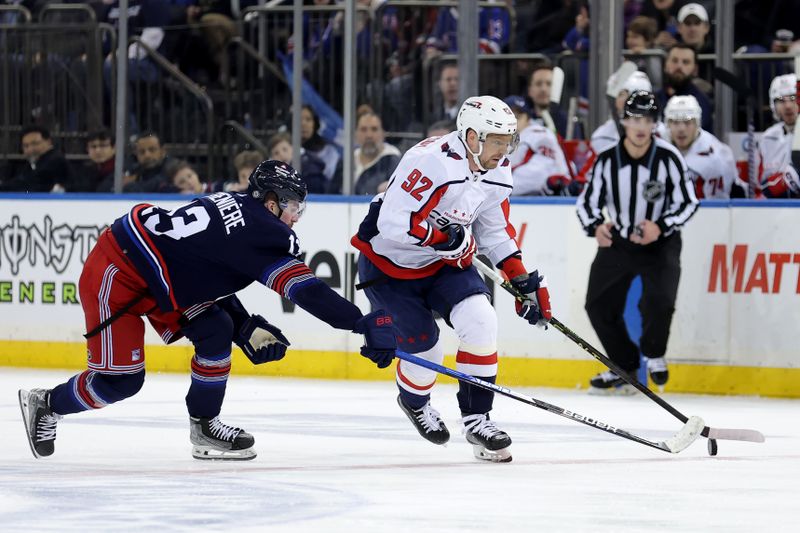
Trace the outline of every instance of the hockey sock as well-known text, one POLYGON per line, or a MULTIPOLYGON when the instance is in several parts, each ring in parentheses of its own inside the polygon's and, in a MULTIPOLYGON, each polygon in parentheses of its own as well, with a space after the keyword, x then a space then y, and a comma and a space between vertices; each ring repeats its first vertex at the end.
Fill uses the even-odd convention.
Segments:
POLYGON ((55 387, 50 394, 50 407, 55 413, 63 415, 79 412, 91 409, 98 409, 132 396, 140 390, 144 382, 145 371, 142 370, 133 374, 105 374, 90 370, 87 370, 72 377, 66 382, 55 387))
POLYGON ((401 398, 404 404, 414 410, 418 409, 422 407, 427 404, 430 398, 430 394, 419 395, 411 393, 402 388, 398 386, 400 393, 401 398))
POLYGON ((191 384, 186 397, 186 403, 190 416, 196 417, 211 418, 218 416, 221 410, 231 365, 230 352, 215 356, 202 356, 195 354, 192 360, 191 384))
MULTIPOLYGON (((484 414, 489 412, 492 408, 493 404, 494 392, 477 387, 463 382, 459 382, 459 391, 457 394, 457 398, 462 415, 475 414, 484 414)), ((495 384, 496 376, 483 376, 479 379, 495 384)))

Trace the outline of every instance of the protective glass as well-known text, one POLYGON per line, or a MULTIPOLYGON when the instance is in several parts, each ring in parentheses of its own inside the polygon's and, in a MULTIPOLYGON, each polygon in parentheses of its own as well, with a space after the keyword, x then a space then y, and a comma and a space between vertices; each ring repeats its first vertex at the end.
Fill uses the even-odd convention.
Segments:
POLYGON ((484 141, 487 147, 491 150, 501 149, 505 151, 507 155, 512 154, 516 149, 519 143, 519 135, 515 133, 510 141, 505 141, 493 136, 489 137, 484 141))

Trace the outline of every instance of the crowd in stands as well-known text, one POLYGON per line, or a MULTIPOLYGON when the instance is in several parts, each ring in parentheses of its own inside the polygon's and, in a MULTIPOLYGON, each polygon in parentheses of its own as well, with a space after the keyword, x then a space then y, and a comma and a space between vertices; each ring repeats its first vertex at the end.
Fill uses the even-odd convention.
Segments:
MULTIPOLYGON (((355 127, 353 194, 374 194, 383 190, 409 141, 392 136, 392 132, 419 132, 419 138, 452 132, 459 105, 459 65, 440 56, 458 52, 457 8, 431 6, 418 11, 413 25, 403 16, 401 6, 392 4, 381 9, 381 0, 358 0, 359 5, 370 9, 358 15, 357 55, 365 59, 379 47, 386 60, 381 108, 361 100, 355 127), (438 65, 430 82, 434 97, 431 112, 424 114, 404 104, 418 97, 421 68, 438 65), (381 33, 374 36, 370 17, 382 16, 381 33)), ((698 54, 714 53, 714 1, 690 2, 675 0, 631 0, 624 2, 624 52, 640 69, 630 80, 613 80, 621 87, 614 114, 633 90, 644 87, 655 92, 662 113, 677 96, 701 110, 688 121, 698 122, 690 137, 713 131, 713 80, 700 77, 698 54)), ((524 72, 527 83, 520 94, 500 94, 518 118, 521 145, 512 163, 520 182, 515 194, 577 195, 591 165, 578 165, 563 143, 565 138, 590 140, 594 155, 619 138, 614 115, 594 132, 583 131, 582 122, 551 94, 555 62, 539 61, 524 72)), ((258 4, 257 0, 129 0, 129 30, 204 87, 226 87, 226 44, 241 32, 238 21, 246 7, 258 4)), ((586 0, 496 1, 497 6, 479 9, 479 53, 536 52, 552 57, 564 51, 584 53, 590 49, 591 12, 586 0)), ((220 176, 201 176, 190 162, 171 157, 166 149, 170 141, 136 123, 132 114, 130 159, 125 166, 123 192, 201 194, 218 190, 243 191, 248 173, 264 156, 289 162, 294 156, 288 124, 264 139, 268 153, 246 151, 238 154, 220 176)), ((46 126, 27 124, 19 136, 21 157, 0 170, 0 191, 111 192, 114 185, 114 135, 104 130, 87 135, 85 157, 68 160, 56 147, 46 126)), ((789 154, 798 104, 786 78, 770 93, 768 103, 777 123, 763 134, 766 146, 759 145, 758 178, 766 196, 797 196, 797 174, 791 166, 789 154)), ((746 52, 783 52, 800 50, 798 20, 791 8, 746 0, 736 3, 735 46, 746 52)), ((313 194, 334 194, 342 192, 342 148, 331 135, 324 135, 318 108, 302 106, 300 168, 313 194)), ((333 12, 320 17, 304 16, 304 59, 307 70, 341 52, 342 14, 333 12)), ((159 76, 147 55, 132 44, 128 54, 130 81, 159 76)), ((98 21, 119 24, 118 1, 103 0, 87 3, 95 9, 98 21)), ((36 15, 48 0, 0 0, 28 8, 36 15)), ((655 133, 668 139, 673 135, 670 123, 686 121, 664 119, 655 133)), ((308 5, 336 5, 336 0, 306 0, 308 5)), ((293 37, 287 33, 283 52, 291 56, 293 37)), ((577 92, 585 97, 585 74, 577 92)), ((111 84, 109 59, 106 80, 111 84)))

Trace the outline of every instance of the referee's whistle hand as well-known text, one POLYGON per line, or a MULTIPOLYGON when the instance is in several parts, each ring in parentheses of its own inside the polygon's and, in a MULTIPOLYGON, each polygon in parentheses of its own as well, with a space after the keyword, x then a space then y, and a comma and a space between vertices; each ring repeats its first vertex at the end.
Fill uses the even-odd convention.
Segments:
POLYGON ((611 230, 613 227, 613 223, 607 222, 599 226, 598 226, 595 232, 595 237, 598 243, 598 247, 610 247, 612 243, 612 235, 611 230))
POLYGON ((642 245, 647 245, 657 240, 661 234, 661 230, 657 224, 649 220, 643 220, 638 226, 638 230, 631 233, 630 240, 635 243, 642 245))

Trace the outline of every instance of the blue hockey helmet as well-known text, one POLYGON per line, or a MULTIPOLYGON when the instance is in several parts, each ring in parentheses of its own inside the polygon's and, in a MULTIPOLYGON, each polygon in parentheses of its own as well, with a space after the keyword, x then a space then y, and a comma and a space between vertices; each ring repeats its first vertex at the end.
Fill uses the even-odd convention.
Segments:
POLYGON ((307 195, 307 188, 306 184, 298 172, 289 164, 275 160, 264 160, 254 169, 249 178, 248 194, 256 199, 264 200, 269 192, 274 193, 283 208, 291 201, 295 201, 299 203, 304 203, 307 195))

